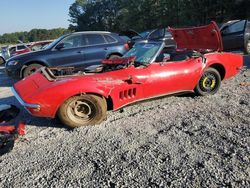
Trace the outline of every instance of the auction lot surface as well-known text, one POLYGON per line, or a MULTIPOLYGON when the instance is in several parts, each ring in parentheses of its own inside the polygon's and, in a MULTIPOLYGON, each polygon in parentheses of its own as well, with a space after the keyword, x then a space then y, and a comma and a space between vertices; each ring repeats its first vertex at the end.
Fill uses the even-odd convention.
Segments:
MULTIPOLYGON (((0 157, 0 187, 110 187, 221 187, 225 186, 242 187, 250 187, 250 85, 240 83, 250 83, 250 70, 245 69, 237 77, 223 82, 220 90, 215 96, 197 97, 188 95, 167 97, 127 107, 123 111, 110 112, 107 120, 100 125, 80 128, 70 131, 66 129, 57 121, 31 117, 27 112, 23 111, 21 115, 27 124, 27 135, 16 144, 12 152, 0 157)), ((8 79, 4 72, 4 67, 0 67, 0 104, 19 104, 9 90, 13 82, 8 79)), ((245 57, 246 63, 250 69, 250 57, 245 57)))

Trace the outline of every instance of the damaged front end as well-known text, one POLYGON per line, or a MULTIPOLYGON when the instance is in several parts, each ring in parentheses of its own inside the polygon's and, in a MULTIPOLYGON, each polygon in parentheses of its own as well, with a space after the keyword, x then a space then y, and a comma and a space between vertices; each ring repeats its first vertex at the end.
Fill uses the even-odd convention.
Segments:
POLYGON ((131 66, 134 62, 136 58, 137 57, 131 56, 133 57, 128 57, 113 59, 107 59, 103 60, 101 64, 97 65, 93 65, 85 68, 84 69, 71 67, 51 67, 53 68, 42 67, 42 68, 37 71, 40 72, 50 81, 53 81, 57 79, 64 78, 68 76, 78 76, 91 74, 107 72, 122 69, 131 66))

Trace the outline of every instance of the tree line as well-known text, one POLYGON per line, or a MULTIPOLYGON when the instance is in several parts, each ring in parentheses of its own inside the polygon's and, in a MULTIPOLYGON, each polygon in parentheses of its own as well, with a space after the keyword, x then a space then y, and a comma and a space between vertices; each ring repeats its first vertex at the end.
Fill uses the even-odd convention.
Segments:
POLYGON ((49 29, 51 30, 43 29, 32 29, 31 31, 27 32, 19 32, 11 33, 0 35, 0 44, 14 44, 18 43, 18 40, 20 40, 26 43, 29 42, 31 42, 45 40, 55 39, 64 34, 69 32, 69 30, 67 29, 61 28, 57 28, 55 29, 49 29))
POLYGON ((206 24, 213 20, 219 23, 235 19, 243 19, 250 18, 250 11, 248 11, 250 4, 250 0, 228 0, 224 1, 220 0, 148 0, 76 0, 71 6, 69 10, 70 21, 71 23, 69 28, 76 31, 93 30, 105 30, 117 32, 128 29, 133 29, 139 31, 161 27, 172 26, 178 27, 183 26, 191 26, 206 24))
POLYGON ((13 44, 18 43, 18 40, 25 42, 54 39, 62 35, 71 31, 100 30, 119 32, 129 29, 133 29, 137 31, 142 31, 150 29, 172 26, 176 27, 191 26, 206 24, 213 20, 220 23, 230 20, 239 19, 250 19, 250 11, 248 11, 250 4, 249 0, 180 0, 102 0, 77 0, 69 7, 70 24, 68 29, 60 28, 48 30, 46 29, 33 29, 28 32, 18 32, 0 35, 0 44, 13 44))

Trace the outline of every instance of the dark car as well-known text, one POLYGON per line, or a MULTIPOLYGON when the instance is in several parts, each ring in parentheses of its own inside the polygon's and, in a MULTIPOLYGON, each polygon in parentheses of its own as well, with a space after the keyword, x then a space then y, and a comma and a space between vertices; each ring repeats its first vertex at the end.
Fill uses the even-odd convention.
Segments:
POLYGON ((139 33, 131 29, 130 30, 121 32, 120 36, 121 35, 127 36, 129 39, 128 43, 130 47, 131 49, 136 42, 137 42, 153 40, 157 40, 164 41, 166 46, 175 47, 176 45, 176 44, 171 34, 168 30, 169 29, 163 28, 159 28, 161 29, 155 29, 149 30, 139 33))
POLYGON ((245 50, 243 51, 247 54, 250 54, 250 22, 247 20, 232 20, 234 21, 230 21, 222 25, 220 29, 222 37, 224 49, 225 51, 238 50, 245 50))
POLYGON ((44 50, 33 52, 27 54, 19 55, 9 59, 6 64, 6 71, 8 75, 14 78, 22 78, 27 76, 31 74, 41 67, 43 66, 52 67, 79 67, 84 68, 88 66, 93 65, 100 64, 102 59, 108 58, 110 59, 119 57, 123 55, 129 48, 127 44, 118 34, 107 32, 101 32, 87 31, 85 32, 78 32, 65 35, 57 39, 46 47, 44 50))

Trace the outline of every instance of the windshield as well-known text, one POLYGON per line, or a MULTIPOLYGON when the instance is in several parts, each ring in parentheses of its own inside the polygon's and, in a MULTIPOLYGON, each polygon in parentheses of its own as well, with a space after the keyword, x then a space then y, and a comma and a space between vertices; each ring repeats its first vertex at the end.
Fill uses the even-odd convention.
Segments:
POLYGON ((142 63, 142 64, 146 64, 150 63, 151 59, 153 58, 160 48, 161 47, 161 43, 136 43, 133 48, 126 53, 123 57, 130 57, 135 56, 136 58, 135 62, 142 63))
POLYGON ((55 40, 51 43, 42 48, 43 49, 50 49, 51 48, 65 37, 66 36, 63 36, 59 37, 59 38, 55 40))
POLYGON ((149 30, 139 33, 141 37, 142 36, 143 38, 147 38, 147 36, 154 30, 149 30))

